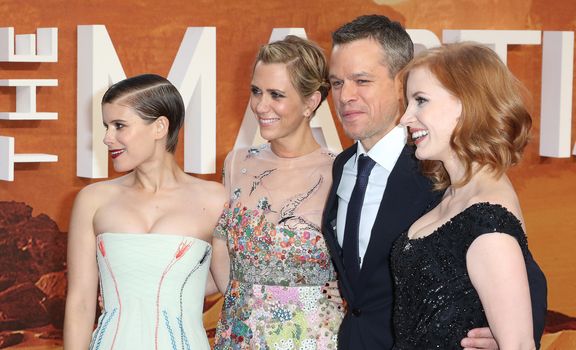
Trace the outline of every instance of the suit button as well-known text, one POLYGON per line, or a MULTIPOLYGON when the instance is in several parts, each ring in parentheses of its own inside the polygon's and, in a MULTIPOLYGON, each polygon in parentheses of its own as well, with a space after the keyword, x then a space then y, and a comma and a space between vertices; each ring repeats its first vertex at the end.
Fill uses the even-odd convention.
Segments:
POLYGON ((355 317, 359 317, 361 314, 361 310, 357 309, 353 309, 352 312, 352 313, 355 317))

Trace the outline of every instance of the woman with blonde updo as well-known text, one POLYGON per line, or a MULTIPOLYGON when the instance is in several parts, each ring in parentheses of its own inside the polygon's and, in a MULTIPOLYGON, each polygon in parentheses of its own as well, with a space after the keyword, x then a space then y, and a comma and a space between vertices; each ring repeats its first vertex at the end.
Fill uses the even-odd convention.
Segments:
POLYGON ((320 146, 313 136, 310 121, 329 91, 326 60, 320 48, 312 42, 293 36, 288 36, 283 40, 264 45, 259 51, 253 70, 250 104, 259 124, 261 136, 269 142, 257 147, 233 150, 226 158, 224 169, 224 182, 230 197, 230 204, 221 217, 213 242, 214 254, 212 269, 218 287, 225 295, 221 318, 217 328, 215 349, 332 349, 336 347, 338 330, 343 314, 340 305, 328 299, 337 299, 322 287, 337 279, 320 228, 323 207, 332 181, 331 170, 334 154, 320 146))

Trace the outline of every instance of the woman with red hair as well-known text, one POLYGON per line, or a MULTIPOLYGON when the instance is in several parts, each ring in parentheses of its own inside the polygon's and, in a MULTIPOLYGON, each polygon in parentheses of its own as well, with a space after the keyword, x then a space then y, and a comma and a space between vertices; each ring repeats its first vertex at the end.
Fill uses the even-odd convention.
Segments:
POLYGON ((460 349, 460 341, 469 329, 489 326, 500 349, 533 349, 539 345, 546 308, 546 283, 544 275, 534 261, 528 248, 524 222, 518 198, 511 182, 505 173, 508 168, 518 163, 529 138, 531 118, 523 103, 521 86, 493 51, 479 44, 461 43, 432 49, 415 58, 402 73, 407 108, 400 122, 409 127, 411 138, 416 146, 416 157, 423 161, 423 169, 434 181, 436 190, 446 190, 439 204, 418 220, 396 242, 391 255, 396 293, 394 319, 396 338, 395 349, 460 349))

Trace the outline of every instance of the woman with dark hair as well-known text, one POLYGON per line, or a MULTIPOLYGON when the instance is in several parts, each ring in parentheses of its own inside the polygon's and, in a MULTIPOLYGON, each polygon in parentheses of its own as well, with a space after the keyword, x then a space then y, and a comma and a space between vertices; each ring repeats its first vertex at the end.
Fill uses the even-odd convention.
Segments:
POLYGON ((494 52, 487 47, 471 43, 460 43, 432 49, 416 57, 402 72, 407 109, 401 119, 402 124, 408 126, 418 159, 423 160, 423 169, 434 181, 436 189, 446 191, 440 203, 417 221, 395 243, 391 256, 395 285, 394 327, 396 335, 395 349, 460 349, 460 341, 469 329, 489 326, 500 349, 533 349, 539 345, 546 308, 546 283, 544 275, 533 259, 528 248, 524 222, 518 198, 512 184, 505 173, 508 168, 518 163, 529 138, 531 118, 523 103, 521 86, 494 52))
POLYGON ((203 304, 211 251, 211 235, 227 199, 222 184, 201 180, 184 173, 175 161, 174 153, 185 114, 184 104, 178 91, 168 80, 156 75, 147 74, 126 79, 111 86, 102 98, 103 123, 106 129, 104 140, 116 171, 129 173, 111 180, 91 184, 80 191, 74 203, 68 237, 68 290, 65 315, 64 346, 67 350, 80 349, 209 349, 209 345, 202 321, 203 304), (104 308, 95 331, 93 326, 99 284, 104 308))
POLYGON ((337 279, 320 228, 323 207, 332 181, 331 168, 334 156, 330 151, 321 147, 313 137, 310 121, 329 91, 326 60, 320 48, 312 42, 293 36, 288 36, 283 40, 264 45, 259 51, 253 70, 250 105, 259 123, 261 136, 269 143, 257 147, 232 150, 225 160, 224 181, 231 200, 215 231, 214 245, 213 275, 219 288, 225 295, 221 317, 217 329, 215 349, 332 349, 336 347, 338 330, 343 314, 340 305, 330 301, 337 298, 324 289, 325 284, 337 279))

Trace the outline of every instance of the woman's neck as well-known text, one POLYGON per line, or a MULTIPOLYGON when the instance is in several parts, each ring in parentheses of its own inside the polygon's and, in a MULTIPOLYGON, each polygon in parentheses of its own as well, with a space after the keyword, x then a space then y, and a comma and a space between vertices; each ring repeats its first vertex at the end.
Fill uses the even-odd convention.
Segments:
MULTIPOLYGON (((456 200, 462 200, 466 201, 475 196, 486 186, 488 182, 497 181, 499 179, 494 178, 494 174, 486 167, 480 167, 477 165, 473 165, 472 170, 472 175, 468 182, 461 186, 449 186, 446 192, 446 195, 456 200)), ((457 183, 463 179, 464 173, 462 171, 456 181, 451 181, 451 183, 457 183)), ((452 180, 452 174, 450 174, 452 180)))
POLYGON ((134 169, 134 186, 137 186, 146 191, 157 192, 162 189, 172 187, 177 183, 179 178, 183 172, 176 162, 173 153, 166 152, 162 157, 150 161, 134 169))
POLYGON ((279 157, 284 158, 294 158, 302 156, 310 153, 320 148, 320 146, 313 136, 310 128, 305 134, 300 137, 293 137, 287 138, 277 139, 270 141, 271 150, 279 157))

